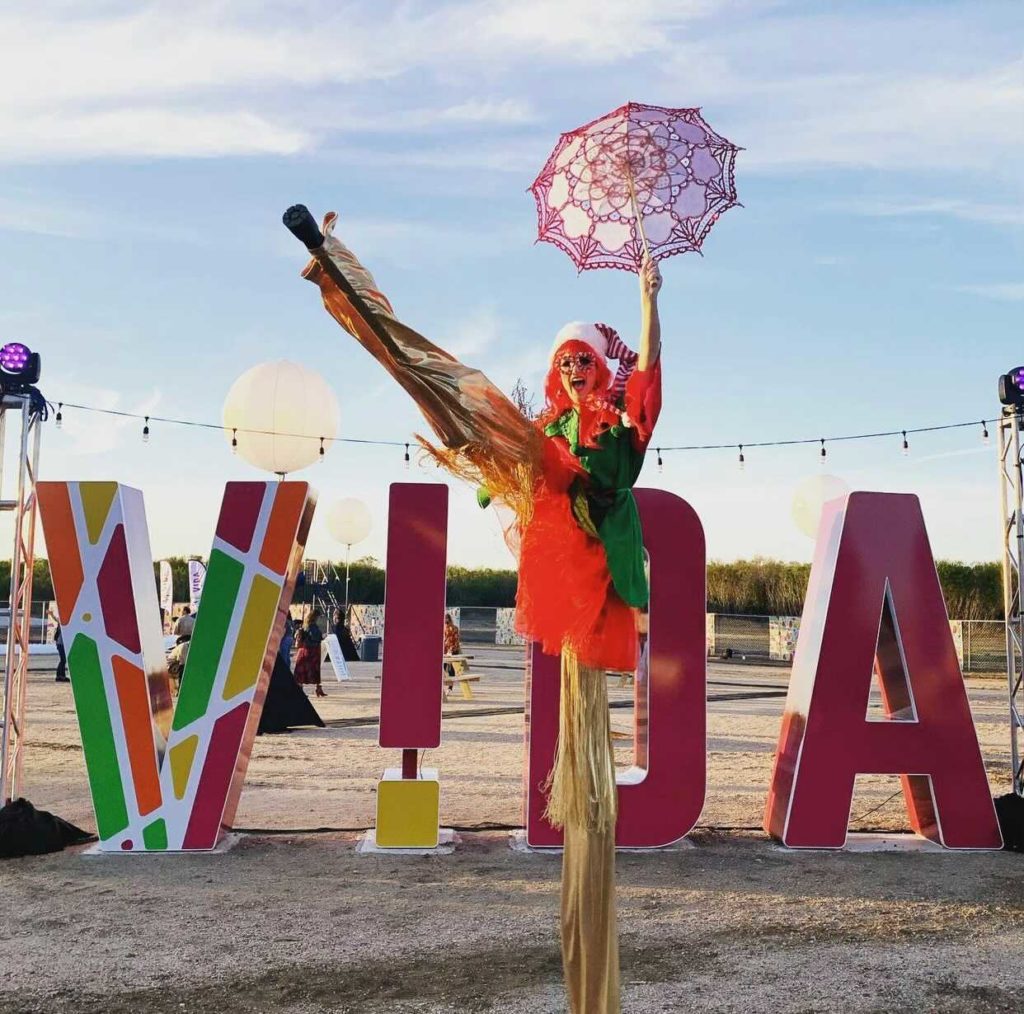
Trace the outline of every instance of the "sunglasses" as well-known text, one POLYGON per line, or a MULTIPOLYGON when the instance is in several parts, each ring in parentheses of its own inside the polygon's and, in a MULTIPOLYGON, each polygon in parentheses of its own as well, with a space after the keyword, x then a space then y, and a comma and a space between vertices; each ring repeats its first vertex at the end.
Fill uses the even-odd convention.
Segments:
POLYGON ((566 355, 560 358, 557 363, 559 370, 564 373, 571 373, 574 367, 582 371, 587 370, 595 365, 595 357, 587 353, 577 353, 573 355, 566 355))

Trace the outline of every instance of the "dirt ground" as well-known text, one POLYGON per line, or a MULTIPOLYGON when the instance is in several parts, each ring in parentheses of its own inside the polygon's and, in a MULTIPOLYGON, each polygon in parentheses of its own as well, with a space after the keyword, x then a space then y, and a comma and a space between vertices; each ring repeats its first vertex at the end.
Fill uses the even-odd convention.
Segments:
MULTIPOLYGON (((254 1011, 265 1012, 564 1012, 557 930, 559 856, 510 850, 508 828, 522 824, 522 673, 517 652, 482 649, 473 669, 485 673, 473 700, 445 704, 444 745, 425 759, 442 778, 442 823, 461 829, 453 854, 423 857, 357 854, 358 831, 373 824, 376 780, 398 757, 376 746, 377 665, 355 663, 352 683, 325 682, 329 697, 316 703, 329 728, 257 739, 236 824, 248 832, 224 855, 95 856, 76 851, 0 864, 0 1012, 254 1011)), ((1024 1011, 1018 958, 1024 947, 1024 863, 1012 853, 792 853, 773 845, 759 829, 788 676, 784 668, 710 666, 708 803, 689 847, 617 857, 624 1011, 1024 1011)), ((43 671, 32 676, 24 793, 36 804, 88 828, 94 827, 70 693, 43 671)), ((968 686, 994 793, 1008 790, 1008 726, 1004 684, 972 679, 968 686)), ((907 828, 896 778, 859 778, 851 823, 855 830, 907 828)), ((631 712, 616 708, 612 727, 628 731, 631 712)), ((633 692, 611 683, 612 700, 627 701, 633 692)), ((631 743, 623 739, 620 761, 629 764, 631 743)))

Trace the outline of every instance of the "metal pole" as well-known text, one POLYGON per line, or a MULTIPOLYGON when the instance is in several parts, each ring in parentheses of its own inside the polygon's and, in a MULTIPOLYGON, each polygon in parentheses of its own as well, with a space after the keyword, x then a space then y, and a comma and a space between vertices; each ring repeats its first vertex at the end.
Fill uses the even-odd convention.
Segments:
POLYGON ((345 618, 345 624, 348 625, 349 599, 350 563, 350 558, 351 544, 346 544, 346 569, 345 592, 344 614, 345 618))
MULTIPOLYGON (((0 499, 0 509, 14 511, 14 536, 12 548, 7 649, 4 667, 3 728, 0 737, 0 803, 5 803, 21 794, 23 748, 31 624, 31 609, 36 509, 35 483, 37 478, 41 431, 39 415, 34 411, 29 394, 5 395, 0 400, 0 439, 5 433, 4 418, 8 409, 21 408, 21 432, 19 446, 17 497, 13 500, 0 499)), ((4 451, 0 441, 0 457, 4 451)))
POLYGON ((1010 720, 1011 770, 1013 791, 1024 796, 1024 772, 1022 768, 1020 748, 1020 731, 1024 722, 1022 718, 1022 683, 1024 676, 1024 606, 1021 599, 1021 563, 1024 558, 1024 474, 1022 470, 1020 439, 1021 416, 1017 410, 1006 410, 999 424, 999 455, 1002 510, 1004 617, 1010 720))

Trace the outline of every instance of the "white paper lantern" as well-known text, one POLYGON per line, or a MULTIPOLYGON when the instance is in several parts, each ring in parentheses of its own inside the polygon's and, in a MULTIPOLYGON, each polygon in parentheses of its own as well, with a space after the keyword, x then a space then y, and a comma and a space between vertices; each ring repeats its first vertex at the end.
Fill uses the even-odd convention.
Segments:
POLYGON ((339 406, 333 391, 321 375, 293 362, 282 360, 258 364, 242 374, 233 384, 226 397, 223 410, 223 423, 227 440, 237 439, 237 453, 256 468, 282 475, 307 467, 321 459, 320 449, 329 450, 339 431, 339 406))
POLYGON ((795 490, 792 503, 792 515, 795 523, 802 533, 813 539, 817 537, 819 524, 823 508, 828 501, 843 497, 849 493, 849 487, 843 480, 833 475, 824 474, 809 477, 801 482, 795 490))
POLYGON ((327 525, 332 536, 339 542, 348 546, 356 544, 367 537, 372 527, 372 520, 369 510, 363 502, 354 498, 345 498, 332 504, 327 513, 327 525))

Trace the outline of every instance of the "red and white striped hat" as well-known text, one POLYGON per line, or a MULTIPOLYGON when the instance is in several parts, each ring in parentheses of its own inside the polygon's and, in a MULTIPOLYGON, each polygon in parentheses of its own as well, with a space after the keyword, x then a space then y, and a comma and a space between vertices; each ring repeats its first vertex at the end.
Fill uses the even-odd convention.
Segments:
POLYGON ((618 360, 619 366, 610 389, 613 396, 617 397, 624 392, 627 380, 635 368, 638 355, 624 343, 615 329, 603 323, 590 323, 574 321, 563 326, 556 335, 549 357, 549 363, 553 365, 559 349, 567 342, 575 340, 584 342, 603 358, 618 360))

